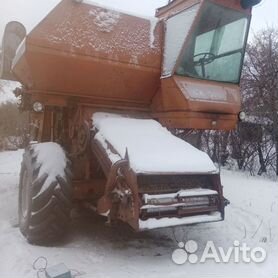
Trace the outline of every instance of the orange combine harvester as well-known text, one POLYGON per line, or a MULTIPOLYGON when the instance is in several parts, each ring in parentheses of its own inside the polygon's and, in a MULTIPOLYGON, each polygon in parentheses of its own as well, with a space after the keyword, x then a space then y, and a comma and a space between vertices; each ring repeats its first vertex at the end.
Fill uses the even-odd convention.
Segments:
POLYGON ((107 217, 109 223, 126 222, 136 231, 157 228, 224 220, 224 207, 228 203, 223 194, 219 173, 207 155, 171 134, 166 128, 221 130, 231 130, 235 127, 241 114, 239 82, 250 23, 252 6, 258 4, 260 0, 175 0, 156 11, 156 18, 143 18, 109 9, 86 0, 62 0, 27 36, 24 26, 18 22, 10 22, 6 27, 2 47, 1 79, 18 81, 23 85, 15 91, 21 100, 20 108, 31 112, 31 125, 32 142, 24 153, 19 188, 19 211, 20 229, 29 242, 39 244, 59 239, 70 222, 70 214, 74 204, 80 204, 93 209, 99 214, 107 217))

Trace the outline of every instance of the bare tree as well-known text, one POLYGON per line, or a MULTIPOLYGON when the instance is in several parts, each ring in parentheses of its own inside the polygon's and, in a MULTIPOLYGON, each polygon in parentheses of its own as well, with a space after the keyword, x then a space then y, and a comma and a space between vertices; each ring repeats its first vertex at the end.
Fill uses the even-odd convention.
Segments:
POLYGON ((18 105, 14 103, 8 102, 7 103, 0 105, 0 150, 5 148, 5 144, 8 143, 17 147, 21 148, 26 146, 29 140, 29 126, 28 122, 29 112, 20 112, 17 106, 18 105))
MULTIPOLYGON (((268 139, 264 141, 269 147, 273 145, 275 152, 275 171, 278 176, 278 30, 271 28, 269 28, 257 34, 252 42, 247 47, 246 56, 246 60, 244 65, 242 83, 243 102, 244 108, 248 113, 253 115, 259 121, 262 126, 267 126, 271 128, 264 129, 269 132, 268 139), (269 139, 270 137, 273 143, 274 144, 270 144, 269 139)), ((272 152, 266 148, 263 154, 263 148, 261 145, 258 150, 260 158, 260 162, 264 161, 267 154, 272 152)), ((263 163, 261 163, 262 171, 265 171, 263 163)))

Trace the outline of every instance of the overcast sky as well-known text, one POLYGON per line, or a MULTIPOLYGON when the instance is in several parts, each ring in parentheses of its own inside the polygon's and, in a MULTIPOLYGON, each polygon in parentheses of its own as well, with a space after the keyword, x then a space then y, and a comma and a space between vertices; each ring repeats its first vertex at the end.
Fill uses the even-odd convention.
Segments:
MULTIPOLYGON (((0 38, 2 41, 2 36, 6 23, 13 20, 19 21, 25 25, 28 32, 61 0, 0 0, 0 38)), ((166 4, 169 0, 94 0, 94 2, 105 4, 107 6, 111 6, 117 9, 124 10, 138 14, 150 16, 154 15, 155 9, 166 4)), ((251 27, 251 33, 259 30, 266 26, 273 26, 278 27, 278 0, 263 0, 259 5, 254 8, 253 13, 253 19, 251 27)))

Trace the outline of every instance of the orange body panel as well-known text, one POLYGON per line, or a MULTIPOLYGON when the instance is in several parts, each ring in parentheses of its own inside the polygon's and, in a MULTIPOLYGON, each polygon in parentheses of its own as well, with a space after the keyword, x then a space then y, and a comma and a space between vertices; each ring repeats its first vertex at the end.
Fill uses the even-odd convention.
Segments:
POLYGON ((112 99, 118 99, 125 101, 142 103, 149 105, 154 94, 159 86, 159 82, 161 62, 161 36, 162 32, 161 25, 158 24, 153 41, 150 35, 153 27, 152 22, 146 19, 109 11, 99 7, 86 4, 79 5, 71 1, 64 1, 55 9, 27 36, 24 55, 18 61, 13 70, 20 81, 32 90, 62 93, 78 96, 89 96, 112 99), (103 26, 100 24, 104 21, 103 26))
MULTIPOLYGON (((163 60, 165 26, 164 20, 173 15, 200 2, 200 8, 205 0, 177 0, 157 11, 158 21, 133 16, 85 3, 81 4, 70 0, 63 0, 27 37, 14 62, 13 73, 26 87, 29 92, 33 95, 33 99, 38 99, 38 94, 44 99, 52 98, 51 103, 55 102, 55 97, 64 97, 66 103, 70 101, 80 102, 96 106, 103 110, 107 108, 122 110, 146 111, 167 126, 172 127, 214 129, 233 129, 237 122, 237 115, 240 111, 240 102, 239 85, 219 82, 207 81, 186 77, 180 77, 174 75, 160 79, 163 60)), ((251 13, 249 9, 243 11, 240 7, 240 1, 213 0, 213 2, 247 13, 251 13)))
POLYGON ((197 112, 223 113, 232 114, 238 114, 240 107, 240 97, 237 85, 227 84, 221 84, 221 86, 216 82, 211 81, 197 80, 191 78, 176 76, 162 80, 162 89, 156 96, 153 102, 153 110, 156 112, 165 112, 181 110, 189 110, 197 112))

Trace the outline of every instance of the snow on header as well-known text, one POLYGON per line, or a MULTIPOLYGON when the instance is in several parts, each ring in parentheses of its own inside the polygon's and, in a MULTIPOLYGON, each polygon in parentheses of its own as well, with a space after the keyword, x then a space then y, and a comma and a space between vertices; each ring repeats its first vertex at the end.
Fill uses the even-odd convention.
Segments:
POLYGON ((118 153, 121 158, 124 158, 127 148, 131 167, 137 173, 211 173, 217 172, 217 170, 207 154, 197 149, 188 143, 172 135, 169 131, 154 120, 130 118, 114 114, 100 113, 93 114, 93 125, 98 131, 95 138, 106 149, 109 157, 107 146, 102 141, 110 143, 118 153))
POLYGON ((222 217, 220 212, 213 212, 209 214, 201 215, 189 216, 181 218, 171 217, 164 217, 160 219, 152 218, 145 220, 139 220, 139 229, 142 230, 147 230, 151 229, 167 227, 174 226, 192 224, 194 224, 206 222, 210 222, 221 221, 222 217))

